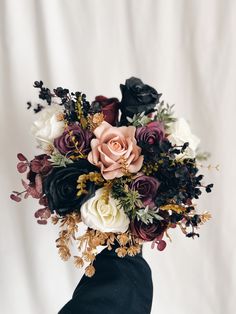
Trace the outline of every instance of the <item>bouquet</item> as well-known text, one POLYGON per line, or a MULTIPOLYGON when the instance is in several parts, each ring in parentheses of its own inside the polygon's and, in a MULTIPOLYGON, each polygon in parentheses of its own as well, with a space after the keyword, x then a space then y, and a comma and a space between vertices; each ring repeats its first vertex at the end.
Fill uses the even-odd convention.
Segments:
POLYGON ((63 260, 68 260, 72 255, 72 247, 75 246, 78 254, 74 255, 74 262, 77 267, 82 267, 88 262, 85 273, 89 278, 95 273, 94 262, 99 246, 106 246, 110 251, 114 246, 118 257, 134 256, 140 252, 142 243, 149 242, 161 252, 166 246, 166 238, 170 238, 168 232, 170 228, 179 228, 185 236, 191 238, 198 237, 198 228, 211 217, 209 212, 198 213, 194 201, 199 198, 203 190, 210 192, 214 184, 203 185, 203 175, 199 173, 196 151, 200 140, 193 135, 187 122, 182 118, 177 119, 174 115, 172 107, 160 100, 161 95, 153 88, 143 83, 140 79, 132 77, 126 80, 125 85, 120 85, 122 100, 98 96, 89 104, 84 93, 72 92, 65 88, 58 87, 52 91, 44 86, 43 81, 35 81, 34 86, 39 92, 39 98, 45 102, 34 106, 28 101, 28 109, 32 108, 38 117, 32 126, 32 132, 42 153, 29 160, 20 152, 17 156, 19 160, 17 168, 20 173, 26 173, 26 179, 22 180, 24 192, 13 191, 10 197, 17 202, 30 196, 38 200, 40 207, 35 213, 38 224, 46 224, 49 219, 60 228, 56 245, 63 260), (88 226, 83 233, 79 234, 82 223, 88 226))

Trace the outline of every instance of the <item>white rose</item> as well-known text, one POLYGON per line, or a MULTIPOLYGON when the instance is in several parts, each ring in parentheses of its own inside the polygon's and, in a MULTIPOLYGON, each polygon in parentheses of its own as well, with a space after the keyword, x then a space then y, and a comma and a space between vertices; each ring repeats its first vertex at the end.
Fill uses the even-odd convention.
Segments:
POLYGON ((52 104, 51 106, 47 108, 42 110, 41 112, 36 115, 38 115, 38 119, 34 122, 31 128, 31 131, 42 148, 46 147, 49 145, 53 145, 53 140, 58 137, 63 133, 65 126, 65 124, 62 118, 63 114, 63 110, 61 106, 57 104, 52 104))
POLYGON ((80 210, 81 214, 82 221, 90 228, 104 232, 115 232, 113 233, 119 232, 123 233, 128 229, 130 221, 128 217, 124 212, 124 210, 118 207, 118 203, 115 199, 110 196, 107 205, 101 197, 104 191, 104 188, 99 188, 96 192, 94 197, 90 199, 82 205, 80 210))
POLYGON ((195 158, 196 154, 196 150, 200 142, 200 139, 196 136, 191 133, 190 127, 186 120, 183 118, 179 118, 176 122, 172 123, 168 131, 169 134, 168 139, 171 143, 173 145, 178 145, 176 146, 182 145, 186 142, 190 143, 189 144, 189 145, 183 154, 179 154, 177 158, 195 158))

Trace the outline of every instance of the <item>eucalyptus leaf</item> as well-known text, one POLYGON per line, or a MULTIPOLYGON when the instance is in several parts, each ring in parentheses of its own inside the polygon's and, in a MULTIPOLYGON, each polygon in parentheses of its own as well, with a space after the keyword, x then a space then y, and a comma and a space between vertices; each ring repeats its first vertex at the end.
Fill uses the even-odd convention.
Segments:
POLYGON ((53 164, 53 166, 58 167, 66 167, 67 164, 69 164, 73 163, 73 161, 65 156, 59 153, 53 153, 53 155, 52 155, 50 160, 53 164))
POLYGON ((163 220, 163 216, 162 218, 157 212, 159 211, 156 209, 149 209, 149 208, 147 205, 145 208, 138 210, 136 214, 137 214, 137 219, 142 221, 143 223, 148 224, 153 223, 153 219, 159 220, 163 220))

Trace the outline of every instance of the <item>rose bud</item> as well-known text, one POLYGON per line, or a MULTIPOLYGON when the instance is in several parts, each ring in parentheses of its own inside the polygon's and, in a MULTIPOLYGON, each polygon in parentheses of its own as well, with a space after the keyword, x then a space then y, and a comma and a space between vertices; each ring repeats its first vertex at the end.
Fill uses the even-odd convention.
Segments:
POLYGON ((99 108, 102 112, 104 116, 104 120, 110 124, 114 126, 116 125, 118 121, 119 105, 119 100, 116 98, 108 98, 104 96, 96 96, 95 100, 92 104, 92 107, 97 108, 99 108))

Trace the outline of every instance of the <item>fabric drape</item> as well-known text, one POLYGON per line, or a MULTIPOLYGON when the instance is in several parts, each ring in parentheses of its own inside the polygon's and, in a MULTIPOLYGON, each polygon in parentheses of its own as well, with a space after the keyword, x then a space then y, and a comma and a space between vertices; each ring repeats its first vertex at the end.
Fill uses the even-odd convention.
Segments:
POLYGON ((205 183, 216 183, 213 191, 208 197, 203 196, 197 203, 200 211, 211 210, 214 218, 200 229, 201 237, 195 240, 187 239, 178 229, 173 229, 170 234, 172 241, 162 253, 151 249, 149 244, 145 244, 143 253, 152 270, 154 291, 152 314, 231 314, 235 312, 236 272, 236 256, 234 240, 236 232, 235 221, 235 181, 236 177, 235 164, 236 70, 236 2, 232 0, 118 0, 0 0, 0 7, 0 176, 0 207, 1 211, 0 246, 0 313, 48 314, 57 313, 70 298, 84 272, 73 267, 73 259, 65 263, 58 257, 55 240, 58 236, 57 225, 39 226, 33 214, 39 207, 33 199, 17 204, 8 199, 12 190, 21 190, 20 176, 16 171, 16 154, 21 151, 30 159, 40 153, 30 133, 30 127, 35 115, 25 107, 27 101, 37 102, 36 90, 32 87, 34 80, 41 80, 51 88, 60 86, 84 92, 91 102, 97 95, 121 98, 119 85, 132 76, 140 77, 144 82, 156 88, 158 92, 163 94, 162 99, 175 106, 176 115, 185 117, 191 124, 193 133, 201 137, 201 150, 211 152, 211 158, 201 170, 206 174, 205 183), (213 168, 220 163, 220 172, 213 168))

